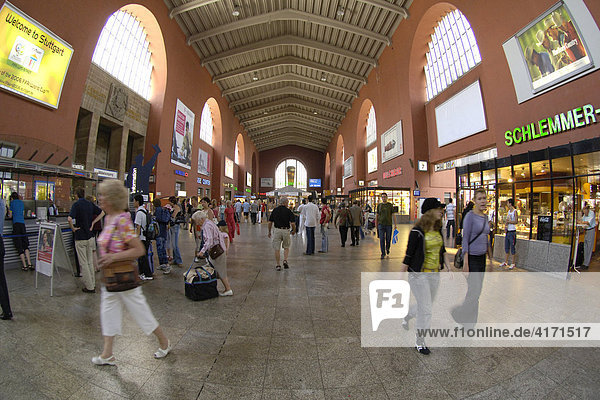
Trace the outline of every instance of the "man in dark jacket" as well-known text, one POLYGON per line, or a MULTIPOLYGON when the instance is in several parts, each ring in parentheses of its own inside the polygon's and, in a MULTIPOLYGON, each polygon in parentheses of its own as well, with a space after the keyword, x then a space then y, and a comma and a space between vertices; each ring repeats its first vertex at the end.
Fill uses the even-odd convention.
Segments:
POLYGON ((363 223, 364 223, 364 219, 361 207, 359 205, 358 201, 354 200, 352 207, 350 207, 351 221, 351 242, 352 240, 351 246, 359 246, 359 230, 363 223))

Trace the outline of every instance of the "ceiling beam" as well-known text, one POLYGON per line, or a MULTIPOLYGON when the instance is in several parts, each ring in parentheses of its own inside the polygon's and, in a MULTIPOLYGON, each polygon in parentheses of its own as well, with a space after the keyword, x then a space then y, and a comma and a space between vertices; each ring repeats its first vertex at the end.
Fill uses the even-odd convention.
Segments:
POLYGON ((222 96, 227 96, 231 94, 264 86, 285 81, 298 82, 323 88, 329 90, 336 91, 345 95, 351 96, 355 98, 358 97, 358 93, 317 79, 314 79, 290 72, 274 76, 234 87, 221 92, 222 96))
POLYGON ((375 67, 377 66, 377 60, 368 56, 338 47, 330 45, 314 40, 299 37, 291 35, 285 35, 279 37, 263 40, 227 50, 205 58, 201 62, 202 66, 229 58, 235 56, 239 56, 246 53, 262 50, 277 46, 301 46, 341 56, 365 63, 375 67))
POLYGON ((322 115, 318 114, 314 114, 314 112, 306 110, 291 106, 283 108, 275 110, 264 114, 241 120, 242 124, 251 124, 267 118, 273 118, 274 116, 288 114, 299 114, 305 116, 324 122, 332 123, 338 126, 342 121, 322 115))
POLYGON ((295 146, 307 148, 313 150, 323 153, 324 153, 327 147, 324 147, 312 145, 306 143, 302 143, 297 141, 287 141, 289 142, 282 143, 278 143, 266 145, 260 146, 262 147, 257 146, 257 151, 262 152, 260 151, 265 151, 278 148, 278 147, 282 147, 284 145, 295 145, 295 146))
POLYGON ((285 145, 291 142, 301 144, 311 145, 320 148, 327 148, 329 145, 329 143, 311 141, 307 138, 300 135, 290 136, 272 139, 259 141, 255 141, 255 147, 265 146, 273 144, 279 146, 285 145))
POLYGON ((385 0, 355 0, 372 6, 378 7, 397 14, 401 16, 405 19, 407 19, 409 15, 407 9, 401 6, 390 3, 385 0))
POLYGON ((268 102, 252 107, 239 110, 235 113, 240 119, 242 115, 245 115, 251 113, 267 111, 272 108, 284 105, 301 106, 316 110, 322 113, 328 113, 343 119, 346 114, 340 111, 328 108, 312 101, 308 101, 291 96, 289 96, 281 99, 268 102))
POLYGON ((327 17, 293 9, 283 9, 261 14, 226 24, 189 36, 187 40, 188 44, 207 39, 211 37, 241 29, 263 24, 270 23, 274 21, 298 21, 330 27, 353 34, 361 36, 384 44, 389 46, 392 42, 387 36, 347 23, 327 17))
POLYGON ((287 137, 302 137, 310 141, 327 144, 331 143, 331 138, 321 136, 310 131, 305 130, 302 128, 288 128, 282 127, 278 129, 260 134, 256 134, 249 137, 254 141, 258 142, 262 142, 270 140, 278 140, 283 139, 287 137))
POLYGON ((291 86, 285 86, 280 88, 272 90, 268 90, 253 96, 245 97, 239 100, 233 101, 229 103, 229 107, 234 107, 254 101, 277 96, 294 94, 295 95, 304 96, 346 108, 351 108, 351 103, 346 102, 334 98, 291 86))
POLYGON ((300 116, 290 115, 284 115, 282 116, 268 120, 251 124, 245 123, 244 122, 244 126, 249 132, 261 127, 275 124, 279 124, 284 123, 281 125, 288 126, 287 122, 297 122, 323 130, 328 131, 334 133, 337 131, 337 128, 306 119, 300 116))
POLYGON ((262 129, 253 131, 248 133, 250 138, 259 138, 265 135, 279 131, 286 132, 293 131, 304 132, 312 138, 321 138, 325 141, 329 142, 333 138, 334 134, 333 132, 326 132, 322 130, 315 129, 314 127, 308 126, 301 123, 295 122, 289 122, 285 124, 281 123, 269 126, 262 127, 262 129))
POLYGON ((264 69, 267 69, 284 65, 292 65, 309 68, 329 74, 338 76, 343 78, 350 79, 363 84, 367 84, 367 81, 363 76, 355 74, 339 69, 313 61, 307 60, 294 56, 285 56, 270 60, 249 65, 243 68, 236 69, 219 75, 215 75, 213 79, 213 83, 217 83, 221 81, 264 69))
POLYGON ((178 15, 192 10, 198 8, 217 2, 222 0, 194 0, 174 8, 170 11, 169 16, 171 19, 178 15))

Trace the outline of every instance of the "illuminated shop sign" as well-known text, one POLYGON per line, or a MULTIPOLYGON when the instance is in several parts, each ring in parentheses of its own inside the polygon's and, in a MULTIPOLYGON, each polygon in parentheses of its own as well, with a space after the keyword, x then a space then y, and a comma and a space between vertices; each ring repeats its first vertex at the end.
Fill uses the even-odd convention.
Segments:
POLYGON ((176 175, 184 177, 188 177, 188 173, 180 170, 174 170, 175 175, 176 175))
POLYGON ((402 174, 402 169, 401 167, 397 167, 397 168, 392 169, 383 173, 383 179, 388 179, 402 174))
POLYGON ((546 136, 568 131, 597 123, 596 114, 600 114, 600 109, 595 109, 591 104, 586 105, 549 117, 540 120, 505 132, 505 144, 510 147, 514 144, 518 144, 533 140, 539 139, 546 136))

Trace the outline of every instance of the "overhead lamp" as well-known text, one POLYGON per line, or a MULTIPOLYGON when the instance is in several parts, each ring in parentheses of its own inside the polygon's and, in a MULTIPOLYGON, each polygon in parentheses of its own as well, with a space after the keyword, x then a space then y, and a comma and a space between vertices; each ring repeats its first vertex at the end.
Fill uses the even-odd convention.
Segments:
POLYGON ((254 81, 258 81, 259 79, 256 72, 254 72, 252 79, 254 81))
POLYGON ((342 5, 338 6, 337 11, 337 16, 342 17, 343 17, 345 13, 345 9, 342 5))
POLYGON ((240 14, 240 6, 236 4, 235 3, 232 13, 233 16, 238 17, 240 14))
POLYGON ((327 81, 327 77, 325 73, 323 72, 321 76, 320 80, 324 82, 327 81))
POLYGON ((508 182, 511 183, 513 182, 513 178, 512 177, 508 179, 508 182))
POLYGON ((313 110, 313 114, 316 115, 319 113, 315 110, 314 112, 313 110))
POLYGON ((268 111, 264 111, 263 114, 264 115, 268 115, 268 111))
POLYGON ((524 169, 523 167, 521 174, 522 177, 525 177, 525 174, 524 169))

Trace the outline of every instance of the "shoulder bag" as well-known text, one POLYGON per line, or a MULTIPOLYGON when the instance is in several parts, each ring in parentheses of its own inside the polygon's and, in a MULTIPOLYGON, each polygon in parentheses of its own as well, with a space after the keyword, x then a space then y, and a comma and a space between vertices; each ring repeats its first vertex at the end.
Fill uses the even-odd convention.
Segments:
MULTIPOLYGON (((140 285, 137 264, 131 260, 114 262, 102 268, 103 273, 102 280, 105 285, 108 292, 120 292, 136 288, 140 285)), ((110 246, 114 232, 117 230, 117 224, 115 224, 109 238, 108 243, 105 249, 107 255, 109 252, 110 246)))
MULTIPOLYGON (((454 267, 458 269, 462 269, 464 264, 464 256, 462 250, 462 246, 457 252, 454 259, 454 267)), ((485 229, 485 223, 483 227, 483 228, 475 238, 469 241, 469 246, 477 239, 482 235, 485 229)), ((462 234, 461 237, 462 239, 462 234)))

